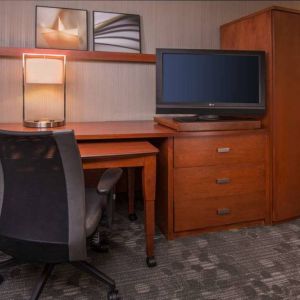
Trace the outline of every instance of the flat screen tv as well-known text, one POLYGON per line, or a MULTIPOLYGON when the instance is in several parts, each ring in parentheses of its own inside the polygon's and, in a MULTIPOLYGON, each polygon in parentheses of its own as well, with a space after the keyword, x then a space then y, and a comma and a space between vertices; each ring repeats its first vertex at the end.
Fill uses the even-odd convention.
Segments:
POLYGON ((214 119, 220 116, 238 117, 247 116, 261 116, 265 111, 265 53, 262 51, 242 51, 220 50, 176 49, 157 49, 156 88, 157 93, 156 114, 192 114, 214 119))

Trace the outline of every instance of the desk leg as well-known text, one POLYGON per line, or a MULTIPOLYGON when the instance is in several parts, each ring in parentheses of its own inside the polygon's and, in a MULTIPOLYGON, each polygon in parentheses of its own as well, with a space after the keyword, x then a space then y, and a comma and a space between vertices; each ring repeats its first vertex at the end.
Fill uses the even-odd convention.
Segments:
POLYGON ((156 266, 156 263, 154 255, 154 244, 155 222, 155 200, 156 178, 156 155, 146 156, 145 159, 142 176, 143 182, 144 207, 145 221, 145 234, 146 242, 147 264, 150 268, 156 266))
POLYGON ((135 168, 127 168, 128 176, 128 216, 130 221, 133 221, 137 220, 137 216, 135 212, 135 168))

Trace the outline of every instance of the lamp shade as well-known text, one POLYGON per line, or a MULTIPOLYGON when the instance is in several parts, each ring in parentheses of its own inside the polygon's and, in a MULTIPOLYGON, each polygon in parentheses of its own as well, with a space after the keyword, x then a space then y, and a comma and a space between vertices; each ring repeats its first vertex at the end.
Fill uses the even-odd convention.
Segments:
POLYGON ((23 53, 23 124, 27 127, 39 127, 41 128, 61 126, 65 124, 66 114, 66 55, 52 54, 28 53, 23 53))
POLYGON ((34 57, 27 57, 25 61, 25 80, 26 84, 64 84, 64 60, 57 58, 52 58, 44 57, 46 58, 34 57))

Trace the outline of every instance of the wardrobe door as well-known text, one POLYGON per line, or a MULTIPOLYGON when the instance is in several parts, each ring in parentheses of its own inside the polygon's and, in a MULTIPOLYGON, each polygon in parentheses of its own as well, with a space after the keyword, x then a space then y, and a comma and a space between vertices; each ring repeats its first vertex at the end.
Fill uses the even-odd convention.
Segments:
POLYGON ((274 200, 273 220, 278 221, 298 216, 300 216, 300 14, 281 11, 273 11, 273 48, 274 53, 273 60, 274 65, 273 98, 273 172, 273 202, 274 200))

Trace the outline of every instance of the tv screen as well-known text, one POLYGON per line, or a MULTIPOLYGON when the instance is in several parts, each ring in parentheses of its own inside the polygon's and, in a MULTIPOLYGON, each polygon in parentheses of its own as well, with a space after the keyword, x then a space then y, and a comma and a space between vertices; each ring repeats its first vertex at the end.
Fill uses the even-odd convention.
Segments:
POLYGON ((264 52, 258 51, 234 51, 212 50, 193 50, 171 49, 157 49, 157 113, 197 114, 236 115, 246 115, 259 114, 263 113, 265 109, 264 92, 264 52))

